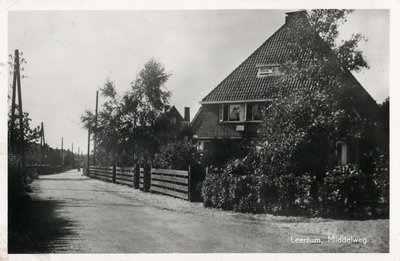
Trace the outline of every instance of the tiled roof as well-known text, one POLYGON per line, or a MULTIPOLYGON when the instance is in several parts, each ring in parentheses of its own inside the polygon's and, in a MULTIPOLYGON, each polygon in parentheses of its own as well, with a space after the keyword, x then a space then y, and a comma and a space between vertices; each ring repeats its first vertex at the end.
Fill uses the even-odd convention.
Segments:
POLYGON ((180 118, 180 120, 184 120, 184 119, 177 109, 176 108, 175 106, 170 107, 170 106, 166 108, 165 114, 169 115, 168 114, 174 115, 172 114, 175 113, 175 116, 180 118))
MULTIPOLYGON (((270 99, 276 97, 277 94, 282 91, 274 87, 274 82, 277 76, 257 77, 258 69, 256 66, 260 64, 282 64, 289 54, 288 42, 287 40, 290 36, 293 29, 292 22, 287 22, 267 40, 226 78, 212 91, 201 101, 204 102, 232 101, 243 100, 270 99)), ((291 88, 302 86, 304 87, 304 85, 299 85, 299 82, 292 82, 291 88)), ((294 14, 305 15, 305 12, 298 12, 294 14)))

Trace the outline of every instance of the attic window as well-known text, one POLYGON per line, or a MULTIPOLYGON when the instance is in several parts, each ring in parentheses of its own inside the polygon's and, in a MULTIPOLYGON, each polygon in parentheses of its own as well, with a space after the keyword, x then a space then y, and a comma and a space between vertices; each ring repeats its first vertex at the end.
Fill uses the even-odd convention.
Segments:
POLYGON ((258 69, 257 77, 261 77, 277 75, 279 72, 279 65, 277 64, 260 64, 256 66, 258 69))

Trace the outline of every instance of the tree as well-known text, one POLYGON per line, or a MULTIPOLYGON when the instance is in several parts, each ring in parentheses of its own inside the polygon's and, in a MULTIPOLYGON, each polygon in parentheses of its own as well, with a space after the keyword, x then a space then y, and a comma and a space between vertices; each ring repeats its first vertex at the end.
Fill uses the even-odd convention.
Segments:
POLYGON ((144 66, 137 75, 135 80, 131 84, 131 89, 121 96, 117 94, 115 83, 108 78, 104 85, 100 90, 101 94, 106 100, 99 110, 97 128, 94 128, 94 113, 89 110, 82 115, 81 120, 86 128, 90 126, 93 131, 97 150, 97 157, 101 164, 109 164, 117 161, 121 164, 131 164, 141 161, 151 161, 165 135, 165 121, 164 114, 166 106, 169 105, 170 92, 165 90, 165 85, 171 75, 160 62, 154 59, 150 59, 144 66))
MULTIPOLYGON (((32 129, 29 123, 31 120, 29 117, 29 113, 23 111, 23 124, 24 146, 21 146, 21 141, 20 137, 14 138, 14 142, 11 142, 11 109, 8 116, 8 139, 9 143, 8 150, 8 183, 9 195, 20 192, 20 190, 23 186, 23 175, 22 175, 25 170, 21 170, 21 155, 22 153, 21 148, 23 147, 25 151, 25 155, 28 157, 35 152, 35 145, 38 140, 40 136, 40 127, 38 126, 32 129)), ((20 132, 20 124, 18 120, 14 125, 14 134, 18 136, 20 132)))
MULTIPOLYGON (((33 145, 37 142, 40 137, 40 127, 38 126, 32 129, 30 126, 30 122, 31 120, 29 117, 29 113, 25 112, 23 112, 23 119, 24 141, 24 146, 28 152, 32 150, 33 149, 33 145)), ((9 151, 14 152, 12 153, 18 154, 20 153, 21 141, 21 140, 18 136, 9 147, 8 146, 9 151)), ((11 141, 11 111, 8 116, 8 140, 11 141)), ((20 130, 20 125, 19 121, 16 121, 14 125, 14 133, 15 135, 19 136, 20 130)))
POLYGON ((74 168, 75 164, 75 158, 73 152, 72 152, 69 150, 67 150, 66 155, 64 157, 64 165, 69 167, 70 168, 74 168))
POLYGON ((44 149, 47 153, 46 164, 49 164, 53 166, 61 165, 62 163, 62 159, 60 153, 60 152, 58 149, 56 150, 50 147, 46 144, 44 145, 44 149))

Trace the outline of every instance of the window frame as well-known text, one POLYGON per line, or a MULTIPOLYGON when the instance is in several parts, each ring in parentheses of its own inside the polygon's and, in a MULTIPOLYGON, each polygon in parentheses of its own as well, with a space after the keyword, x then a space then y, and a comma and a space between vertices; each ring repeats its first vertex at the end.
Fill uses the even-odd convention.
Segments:
POLYGON ((233 123, 254 122, 261 122, 262 112, 263 107, 265 107, 265 103, 263 102, 248 102, 236 103, 232 102, 234 103, 224 103, 219 105, 218 112, 218 119, 219 123, 233 123), (241 111, 243 109, 242 113, 239 112, 240 118, 240 120, 231 120, 230 118, 231 110, 231 106, 240 106, 241 111), (260 119, 254 119, 254 105, 258 105, 259 107, 260 119), (248 110, 251 105, 251 118, 249 118, 249 112, 248 110))
POLYGON ((336 142, 336 155, 338 158, 339 162, 338 162, 340 166, 344 166, 348 164, 348 147, 346 142, 341 140, 340 140, 336 142), (339 145, 340 147, 340 152, 339 149, 339 145))
POLYGON ((257 74, 257 78, 266 77, 277 75, 279 75, 280 74, 279 69, 279 64, 260 64, 255 66, 258 69, 257 74))

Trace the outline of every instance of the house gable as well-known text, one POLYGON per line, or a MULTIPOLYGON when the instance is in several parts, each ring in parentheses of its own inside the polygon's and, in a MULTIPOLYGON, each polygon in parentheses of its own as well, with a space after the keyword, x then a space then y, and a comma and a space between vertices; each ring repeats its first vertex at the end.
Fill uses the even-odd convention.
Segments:
POLYGON ((181 129, 183 125, 184 121, 184 119, 177 109, 176 110, 175 106, 171 106, 173 107, 168 107, 166 110, 165 115, 167 122, 167 128, 168 132, 172 135, 176 135, 181 129))

